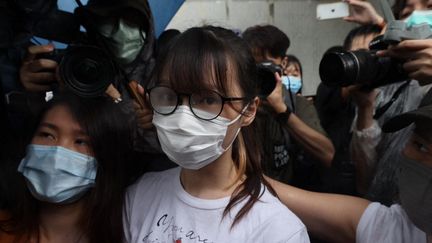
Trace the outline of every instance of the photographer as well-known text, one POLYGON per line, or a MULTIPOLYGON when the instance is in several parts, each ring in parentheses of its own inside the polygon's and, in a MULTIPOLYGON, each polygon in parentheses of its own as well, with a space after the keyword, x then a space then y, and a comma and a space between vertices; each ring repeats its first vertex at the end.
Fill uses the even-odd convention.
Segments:
MULTIPOLYGON (((122 101, 124 110, 129 116, 130 122, 136 124, 133 129, 134 149, 139 162, 143 152, 150 162, 155 161, 157 163, 139 164, 137 168, 149 165, 156 166, 155 170, 173 166, 163 163, 168 161, 162 152, 158 143, 155 131, 149 126, 143 126, 140 121, 152 115, 150 110, 145 107, 136 100, 137 83, 146 86, 154 66, 154 56, 155 38, 152 14, 147 0, 130 0, 126 1, 114 0, 107 1, 95 0, 90 0, 87 5, 78 7, 73 15, 86 30, 84 44, 90 43, 102 49, 113 63, 114 74, 111 78, 112 83, 106 93, 118 102, 122 101)), ((59 74, 59 64, 54 60, 39 58, 54 51, 54 45, 29 46, 27 57, 20 68, 20 80, 26 91, 37 92, 50 90, 53 84, 64 83, 59 74)))
MULTIPOLYGON (((328 134, 335 147, 336 152, 332 164, 332 170, 327 171, 323 176, 324 184, 327 189, 326 192, 338 193, 354 195, 357 195, 355 180, 355 168, 350 154, 349 146, 352 136, 352 124, 356 112, 354 103, 350 95, 351 90, 356 87, 353 84, 345 87, 338 86, 336 87, 328 86, 321 82, 318 87, 317 92, 315 105, 318 112, 321 124, 328 134)), ((331 47, 325 54, 329 53, 349 51, 354 51, 362 49, 367 49, 369 42, 379 34, 381 30, 377 25, 364 25, 359 27, 352 29, 345 38, 343 47, 331 47)))
MULTIPOLYGON (((404 142, 411 135, 411 128, 404 129, 397 133, 381 135, 378 131, 384 122, 393 116, 413 109, 418 106, 421 99, 429 87, 420 87, 418 81, 422 84, 428 83, 431 76, 428 74, 430 58, 428 46, 432 41, 428 40, 417 40, 403 41, 385 51, 378 51, 377 55, 381 57, 389 56, 393 58, 394 62, 402 62, 405 74, 393 75, 389 72, 384 83, 388 84, 375 90, 366 91, 358 86, 350 92, 358 107, 357 112, 358 116, 355 122, 351 147, 353 160, 356 164, 357 180, 357 190, 367 198, 390 206, 398 198, 397 184, 400 161, 400 152, 403 148, 404 142)), ((397 1, 393 8, 395 15, 399 18, 406 18, 415 10, 422 10, 427 9, 427 1, 397 1)), ((372 6, 366 2, 353 0, 348 2, 358 10, 363 6, 364 12, 375 13, 368 16, 377 15, 372 6)), ((350 17, 352 21, 362 23, 356 15, 350 17)), ((374 84, 377 80, 363 80, 374 84)))
MULTIPOLYGON (((379 52, 378 55, 384 56, 388 56, 399 59, 407 60, 403 66, 409 77, 418 81, 422 85, 428 84, 432 83, 432 66, 430 62, 432 55, 432 40, 428 39, 423 40, 411 40, 403 41, 398 44, 391 47, 386 51, 379 52)), ((345 18, 346 21, 362 24, 375 24, 384 28, 386 24, 383 18, 378 14, 374 8, 368 1, 360 0, 345 0, 351 6, 351 15, 345 18)), ((417 22, 416 16, 412 15, 414 11, 419 11, 432 10, 432 0, 396 0, 392 7, 393 13, 396 19, 408 21, 406 23, 418 24, 426 19, 422 18, 420 22, 417 22)), ((427 13, 423 11, 423 15, 432 15, 432 12, 427 13)))
MULTIPOLYGON (((302 163, 306 163, 302 153, 303 148, 309 154, 320 160, 322 166, 330 166, 334 153, 334 149, 329 139, 324 135, 325 133, 319 124, 316 112, 311 104, 303 97, 291 93, 283 86, 281 77, 276 72, 275 77, 276 83, 275 87, 269 95, 262 100, 262 105, 258 111, 257 116, 257 120, 260 131, 259 139, 263 142, 264 156, 262 163, 266 174, 274 178, 287 183, 293 183, 292 172, 298 168, 302 169, 302 163), (299 103, 305 104, 301 110, 296 108, 303 106, 299 103)), ((270 60, 276 65, 281 65, 286 52, 290 44, 287 36, 280 30, 274 26, 268 25, 250 27, 243 33, 243 37, 251 49, 257 64, 270 60)), ((316 180, 315 176, 310 176, 312 172, 310 167, 319 166, 314 163, 308 163, 305 173, 308 173, 311 178, 316 180)), ((299 182, 304 186, 310 182, 299 182)), ((300 177, 301 174, 299 170, 296 175, 300 177)), ((297 178, 300 181, 305 178, 297 178)))

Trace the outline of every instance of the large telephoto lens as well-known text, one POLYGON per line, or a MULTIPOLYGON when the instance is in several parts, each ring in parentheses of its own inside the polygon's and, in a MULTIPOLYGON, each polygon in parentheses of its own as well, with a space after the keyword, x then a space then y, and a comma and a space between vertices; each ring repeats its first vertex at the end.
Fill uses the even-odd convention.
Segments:
POLYGON ((77 46, 68 48, 60 64, 60 70, 59 70, 61 78, 69 89, 73 92, 83 97, 94 97, 103 95, 110 84, 114 81, 115 75, 114 67, 109 57, 99 48, 91 46, 77 46))
MULTIPOLYGON (((319 69, 320 77, 322 81, 325 85, 332 86, 346 86, 358 83, 362 80, 369 79, 370 73, 374 71, 369 69, 366 73, 363 67, 368 66, 374 61, 374 54, 367 51, 356 51, 354 52, 339 52, 329 53, 325 54, 321 61, 319 69)), ((370 67, 373 68, 373 65, 370 67)))
POLYGON ((408 77, 401 67, 400 63, 388 57, 379 57, 376 55, 376 51, 358 50, 359 51, 347 52, 337 52, 325 54, 320 64, 319 70, 321 81, 328 86, 346 86, 354 84, 360 84, 368 86, 372 88, 405 80, 408 77))

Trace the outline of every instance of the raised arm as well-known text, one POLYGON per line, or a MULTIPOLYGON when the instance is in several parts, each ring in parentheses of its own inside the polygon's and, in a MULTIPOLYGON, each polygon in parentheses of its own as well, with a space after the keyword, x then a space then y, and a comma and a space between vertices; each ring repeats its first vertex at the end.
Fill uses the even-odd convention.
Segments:
POLYGON ((353 134, 350 146, 352 160, 354 161, 356 169, 356 185, 358 193, 365 194, 369 186, 375 168, 377 156, 376 153, 376 147, 379 143, 381 139, 381 129, 376 121, 373 117, 375 106, 375 101, 377 94, 377 90, 365 91, 359 90, 360 87, 353 88, 350 93, 354 101, 357 105, 357 119, 354 121, 353 134))
POLYGON ((309 232, 318 238, 326 240, 330 242, 355 242, 357 226, 363 213, 370 202, 364 199, 360 198, 342 195, 311 192, 293 187, 274 180, 269 178, 266 178, 276 191, 281 201, 301 219, 306 226, 309 232))

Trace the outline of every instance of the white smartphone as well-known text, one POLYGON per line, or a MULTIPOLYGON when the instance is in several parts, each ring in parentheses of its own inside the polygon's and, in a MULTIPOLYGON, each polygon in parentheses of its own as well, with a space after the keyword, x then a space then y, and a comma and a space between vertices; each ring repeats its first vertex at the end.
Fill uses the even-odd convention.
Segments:
POLYGON ((345 2, 335 2, 337 3, 319 4, 318 3, 316 10, 317 14, 316 18, 319 20, 331 19, 344 17, 349 16, 349 7, 347 3, 345 2))

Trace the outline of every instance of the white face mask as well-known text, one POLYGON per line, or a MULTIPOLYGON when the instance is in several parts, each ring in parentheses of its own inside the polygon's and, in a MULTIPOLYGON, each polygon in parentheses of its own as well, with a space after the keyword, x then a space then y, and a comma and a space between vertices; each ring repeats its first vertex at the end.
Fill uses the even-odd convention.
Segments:
POLYGON ((401 164, 401 171, 399 177, 399 193, 402 206, 413 223, 421 230, 428 234, 432 234, 432 168, 429 167, 419 162, 404 158, 401 164))
POLYGON ((155 113, 153 117, 153 123, 156 127, 158 136, 162 149, 169 158, 180 166, 187 169, 197 170, 202 168, 219 158, 231 145, 240 130, 238 129, 233 139, 226 148, 223 148, 223 142, 227 132, 228 126, 234 123, 240 119, 241 115, 231 121, 220 116, 212 120, 208 121, 197 118, 191 111, 188 106, 179 106, 173 114, 167 115, 163 115, 155 113))

